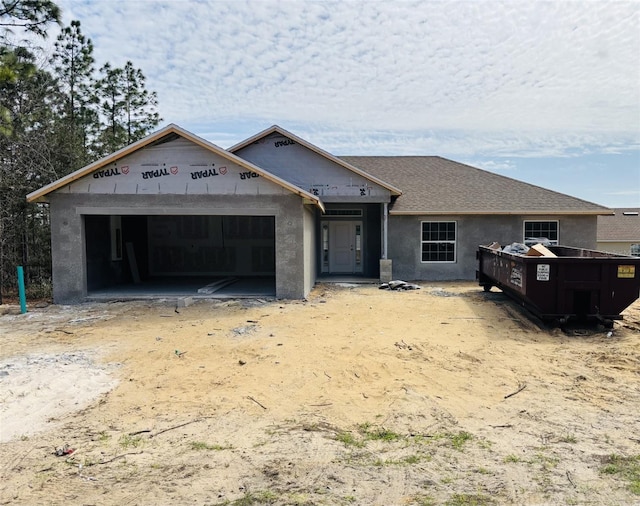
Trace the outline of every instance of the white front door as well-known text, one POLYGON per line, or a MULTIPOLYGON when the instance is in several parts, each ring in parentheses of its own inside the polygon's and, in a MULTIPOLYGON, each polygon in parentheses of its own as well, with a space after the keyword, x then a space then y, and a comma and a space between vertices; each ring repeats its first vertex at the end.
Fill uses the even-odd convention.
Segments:
POLYGON ((329 224, 329 269, 330 273, 345 274, 362 272, 362 221, 331 221, 329 224))

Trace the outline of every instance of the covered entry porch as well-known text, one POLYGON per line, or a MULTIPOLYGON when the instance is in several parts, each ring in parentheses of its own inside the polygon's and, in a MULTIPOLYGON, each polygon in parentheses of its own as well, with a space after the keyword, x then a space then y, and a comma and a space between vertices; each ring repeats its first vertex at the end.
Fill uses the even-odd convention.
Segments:
POLYGON ((386 204, 375 203, 367 204, 357 203, 351 204, 327 204, 324 211, 317 210, 318 258, 318 264, 317 269, 319 281, 344 278, 362 279, 380 279, 380 260, 385 254, 385 221, 386 204))

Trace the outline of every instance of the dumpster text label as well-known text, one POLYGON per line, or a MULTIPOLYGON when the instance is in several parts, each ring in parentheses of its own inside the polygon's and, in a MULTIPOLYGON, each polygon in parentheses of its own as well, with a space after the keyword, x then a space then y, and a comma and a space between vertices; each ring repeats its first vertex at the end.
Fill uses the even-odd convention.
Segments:
POLYGON ((549 281, 550 279, 550 265, 548 264, 538 264, 537 267, 536 277, 537 281, 549 281))
POLYGON ((517 265, 516 265, 512 267, 510 278, 510 282, 515 285, 519 287, 522 287, 522 270, 521 266, 517 265))
POLYGON ((635 265, 618 265, 617 276, 619 278, 635 278, 635 265))

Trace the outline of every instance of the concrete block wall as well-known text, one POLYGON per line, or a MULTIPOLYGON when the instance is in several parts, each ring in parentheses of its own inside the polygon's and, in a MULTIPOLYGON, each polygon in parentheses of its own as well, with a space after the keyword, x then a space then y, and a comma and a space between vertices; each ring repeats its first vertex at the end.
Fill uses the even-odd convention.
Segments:
POLYGON ((122 215, 170 214, 175 215, 187 214, 266 215, 275 216, 276 242, 276 295, 280 298, 304 298, 308 292, 305 276, 309 269, 315 269, 315 264, 305 257, 303 246, 305 241, 304 208, 302 199, 296 195, 263 195, 259 197, 243 195, 131 195, 76 194, 57 192, 50 195, 53 284, 54 303, 69 304, 82 302, 87 294, 87 273, 84 223, 83 214, 122 215))
POLYGON ((568 216, 547 215, 542 216, 506 215, 457 215, 435 216, 397 216, 391 215, 389 219, 389 247, 388 256, 393 262, 393 279, 414 280, 474 280, 477 267, 476 253, 478 245, 496 241, 503 245, 523 241, 523 220, 549 221, 558 220, 560 241, 561 245, 592 249, 596 249, 597 225, 597 216, 572 215, 568 216), (456 261, 452 263, 437 262, 424 264, 421 260, 421 221, 457 221, 456 261))
POLYGON ((70 304, 83 302, 86 293, 86 251, 84 243, 84 219, 75 212, 75 208, 68 199, 60 199, 52 196, 50 207, 51 233, 53 297, 55 303, 70 304))
POLYGON ((317 278, 318 247, 316 239, 317 232, 315 223, 316 219, 315 209, 307 205, 304 211, 304 242, 303 246, 304 264, 304 296, 306 297, 313 287, 317 278))

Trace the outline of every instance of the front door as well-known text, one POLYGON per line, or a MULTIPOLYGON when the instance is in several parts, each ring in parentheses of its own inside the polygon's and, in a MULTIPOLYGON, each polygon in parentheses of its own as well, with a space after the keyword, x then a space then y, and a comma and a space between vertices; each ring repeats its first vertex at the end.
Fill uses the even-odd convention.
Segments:
POLYGON ((362 221, 331 221, 329 224, 329 269, 330 273, 343 274, 358 273, 362 272, 362 221))

